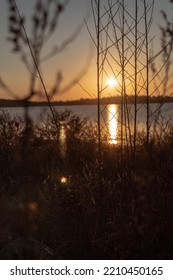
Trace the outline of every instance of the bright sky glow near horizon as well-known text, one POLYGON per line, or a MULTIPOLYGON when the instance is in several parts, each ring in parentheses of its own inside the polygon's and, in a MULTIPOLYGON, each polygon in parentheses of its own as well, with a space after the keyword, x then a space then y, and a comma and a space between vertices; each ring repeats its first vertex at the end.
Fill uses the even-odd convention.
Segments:
MULTIPOLYGON (((80 85, 87 90, 85 91, 77 84, 66 91, 56 95, 56 100, 71 100, 83 98, 88 98, 96 96, 96 60, 94 47, 85 25, 76 39, 59 55, 55 56, 45 63, 42 67, 43 76, 47 90, 49 91, 55 79, 57 71, 61 72, 63 78, 62 87, 80 75, 80 74, 87 65, 88 69, 87 73, 80 79, 80 85), (91 95, 87 94, 88 91, 91 95)), ((16 94, 19 98, 27 95, 29 86, 28 71, 22 62, 18 53, 13 53, 11 42, 7 41, 8 33, 8 7, 7 0, 0 0, 0 17, 1 21, 0 34, 0 40, 1 44, 0 51, 0 76, 5 82, 16 94)), ((76 28, 91 11, 91 5, 90 0, 70 0, 65 10, 61 15, 57 30, 45 47, 44 54, 48 53, 52 46, 60 43, 69 37, 76 28)), ((153 32, 156 37, 155 40, 157 46, 160 41, 161 34, 159 30, 159 25, 165 24, 160 11, 163 10, 167 13, 170 20, 173 6, 168 0, 155 0, 155 4, 153 26, 153 32)), ((32 12, 34 6, 35 0, 25 1, 27 0, 16 0, 16 2, 22 15, 26 15, 26 28, 29 34, 30 28, 29 23, 32 12)), ((0 98, 11 99, 12 97, 5 92, 1 87, 0 89, 0 98)), ((92 30, 92 21, 90 18, 89 23, 92 30)))

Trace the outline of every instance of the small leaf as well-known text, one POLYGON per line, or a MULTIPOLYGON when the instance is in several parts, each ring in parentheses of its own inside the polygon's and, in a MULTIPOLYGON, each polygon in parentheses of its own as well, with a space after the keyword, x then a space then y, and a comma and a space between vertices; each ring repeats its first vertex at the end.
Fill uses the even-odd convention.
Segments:
POLYGON ((58 3, 57 10, 58 13, 62 12, 64 8, 64 6, 60 3, 58 3))
POLYGON ((19 52, 20 51, 20 47, 17 45, 11 50, 14 52, 19 52))
POLYGON ((51 31, 53 32, 56 26, 56 21, 55 20, 51 23, 50 30, 51 31))
POLYGON ((33 20, 35 28, 38 28, 39 24, 39 18, 38 20, 37 16, 33 16, 33 20))
POLYGON ((40 12, 42 9, 42 5, 41 1, 37 1, 36 8, 36 10, 40 12))
POLYGON ((12 16, 9 16, 9 21, 14 23, 15 22, 16 24, 17 21, 15 16, 14 15, 10 15, 12 16))

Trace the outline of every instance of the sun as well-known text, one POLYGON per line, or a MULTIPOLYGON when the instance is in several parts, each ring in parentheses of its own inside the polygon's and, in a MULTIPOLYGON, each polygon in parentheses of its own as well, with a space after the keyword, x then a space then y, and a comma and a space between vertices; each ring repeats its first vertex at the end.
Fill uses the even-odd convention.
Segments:
POLYGON ((118 83, 116 78, 114 78, 110 77, 107 82, 108 86, 113 87, 115 87, 118 83))

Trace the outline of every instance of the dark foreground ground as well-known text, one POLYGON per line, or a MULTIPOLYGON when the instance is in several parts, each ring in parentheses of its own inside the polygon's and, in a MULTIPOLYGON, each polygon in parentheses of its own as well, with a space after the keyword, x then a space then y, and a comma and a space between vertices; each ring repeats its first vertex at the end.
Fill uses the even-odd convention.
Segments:
POLYGON ((139 136, 138 141, 135 161, 129 146, 125 147, 122 155, 120 145, 103 145, 101 151, 101 162, 98 161, 97 143, 94 128, 85 121, 66 113, 62 116, 57 114, 57 128, 50 119, 41 127, 33 127, 29 121, 26 129, 21 119, 11 119, 6 113, 0 115, 0 245, 0 259, 173 259, 173 253, 173 156, 173 130, 171 126, 154 137, 148 147, 145 142, 145 137, 139 136), (61 124, 65 120, 66 139, 64 144, 57 135, 61 130, 61 124))

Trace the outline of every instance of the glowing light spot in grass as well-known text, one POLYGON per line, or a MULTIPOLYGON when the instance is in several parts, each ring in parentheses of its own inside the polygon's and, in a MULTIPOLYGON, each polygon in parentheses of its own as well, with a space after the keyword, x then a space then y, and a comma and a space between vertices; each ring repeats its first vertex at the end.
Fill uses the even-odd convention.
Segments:
POLYGON ((63 184, 66 184, 68 180, 67 179, 65 176, 63 176, 60 178, 60 182, 63 184))
POLYGON ((35 202, 32 202, 28 203, 28 209, 32 212, 37 212, 38 208, 38 204, 35 202))

